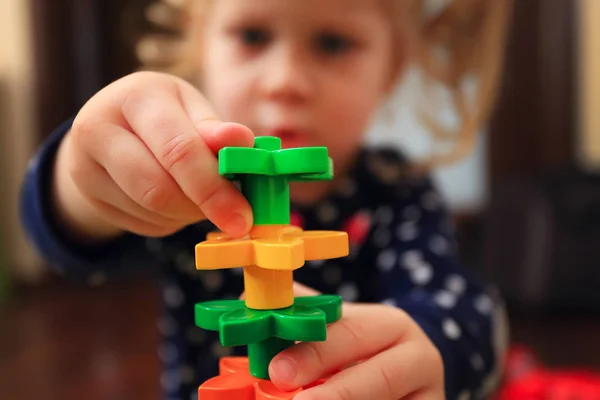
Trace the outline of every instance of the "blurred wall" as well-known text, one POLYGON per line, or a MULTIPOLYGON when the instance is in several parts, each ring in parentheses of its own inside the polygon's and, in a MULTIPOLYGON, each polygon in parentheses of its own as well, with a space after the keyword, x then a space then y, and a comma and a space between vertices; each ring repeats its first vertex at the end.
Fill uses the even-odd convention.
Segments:
MULTIPOLYGON (((372 145, 387 145, 399 148, 410 157, 416 159, 429 157, 433 145, 432 138, 418 118, 418 111, 422 111, 424 104, 430 104, 435 100, 424 98, 420 78, 420 71, 411 69, 379 117, 374 123, 368 135, 368 142, 372 145)), ((487 159, 487 134, 484 130, 478 138, 479 139, 473 153, 459 162, 441 167, 431 172, 432 176, 441 194, 445 199, 452 212, 459 214, 463 213, 468 214, 476 213, 482 210, 486 203, 488 194, 488 179, 486 171, 487 159)), ((439 117, 450 126, 456 121, 457 117, 449 103, 439 102, 439 117)))
POLYGON ((29 159, 36 144, 35 103, 31 28, 29 2, 22 0, 1 0, 0 5, 0 35, 3 39, 0 54, 0 176, 2 180, 2 195, 0 199, 0 235, 6 263, 22 278, 31 280, 40 276, 41 264, 29 245, 20 224, 18 216, 18 195, 21 181, 29 159))
POLYGON ((583 163, 589 168, 600 169, 600 0, 580 0, 580 46, 581 62, 579 74, 580 98, 581 105, 579 118, 580 122, 581 137, 579 148, 583 163))

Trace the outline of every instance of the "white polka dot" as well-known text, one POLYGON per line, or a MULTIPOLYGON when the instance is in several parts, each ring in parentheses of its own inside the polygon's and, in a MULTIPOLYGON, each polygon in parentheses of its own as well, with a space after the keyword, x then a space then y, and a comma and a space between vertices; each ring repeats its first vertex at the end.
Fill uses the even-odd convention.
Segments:
POLYGON ((430 250, 434 253, 441 256, 449 253, 450 247, 449 243, 447 239, 440 235, 435 235, 430 238, 429 244, 430 250))
POLYGON ((357 286, 353 283, 343 283, 338 289, 337 293, 342 297, 344 301, 346 301, 353 302, 358 300, 359 296, 359 291, 357 286))
POLYGON ((177 370, 167 370, 162 373, 160 379, 162 388, 168 392, 172 392, 177 390, 180 384, 180 376, 177 370))
POLYGON ((410 205, 403 210, 403 218, 407 221, 415 222, 416 221, 420 218, 421 214, 420 210, 419 209, 416 205, 410 205))
POLYGON ((194 367, 190 365, 185 365, 181 367, 181 378, 183 382, 188 384, 193 382, 196 378, 196 371, 194 367))
POLYGON ((327 265, 323 270, 322 274, 322 278, 325 283, 329 285, 338 285, 342 278, 342 272, 340 267, 336 265, 327 265))
POLYGON ((485 365, 484 361, 481 355, 479 354, 475 354, 471 356, 470 361, 473 368, 477 371, 481 371, 484 369, 485 365))
POLYGON ((377 261, 377 265, 379 269, 383 272, 388 272, 393 269, 393 268, 396 263, 398 255, 396 251, 392 249, 389 249, 382 251, 378 257, 377 261))
POLYGON ((172 318, 167 316, 168 317, 163 317, 159 319, 158 324, 158 329, 161 334, 165 336, 171 336, 177 333, 179 327, 176 321, 172 318))
POLYGON ((383 306, 384 305, 395 307, 397 304, 396 300, 392 298, 389 298, 382 301, 383 306))
POLYGON ((461 330, 459 326, 453 319, 449 318, 448 318, 443 321, 443 330, 447 338, 454 340, 460 339, 461 335, 461 330))
POLYGON ((458 295, 460 295, 464 293, 466 289, 467 285, 466 280, 460 275, 453 274, 448 276, 446 280, 446 288, 450 291, 458 295))
POLYGON ((388 225, 392 222, 394 217, 394 213, 392 207, 390 206, 381 206, 376 210, 375 215, 376 222, 383 225, 388 225))
POLYGON ((376 230, 373 235, 373 244, 379 248, 383 248, 387 246, 388 246, 391 241, 391 235, 390 231, 385 228, 381 228, 377 230, 376 230))
POLYGON ((216 341, 217 342, 214 342, 211 349, 214 356, 218 358, 226 357, 232 354, 232 350, 230 347, 226 347, 222 346, 220 342, 216 341))
POLYGON ((479 296, 475 299, 474 304, 475 307, 478 311, 479 312, 484 315, 490 315, 493 310, 494 306, 493 302, 490 298, 490 297, 484 294, 479 296))
POLYGON ((429 192, 424 193, 421 198, 421 204, 424 209, 431 211, 437 211, 440 207, 442 202, 440 196, 436 192, 432 191, 427 191, 429 192))
POLYGON ((446 309, 450 309, 454 307, 455 306, 457 302, 457 298, 455 294, 451 292, 445 291, 440 291, 436 293, 434 297, 434 301, 441 307, 446 309))
POLYGON ((323 223, 330 223, 332 222, 336 219, 338 215, 338 211, 336 207, 332 204, 327 202, 322 205, 319 208, 318 212, 318 216, 319 220, 323 223))
POLYGON ((340 183, 340 185, 337 190, 339 194, 346 198, 349 198, 355 195, 357 188, 356 182, 351 178, 344 178, 340 183))
POLYGON ((396 232, 398 239, 402 241, 410 241, 416 239, 418 235, 418 230, 417 225, 413 222, 406 222, 398 225, 396 232))
POLYGON ((93 274, 88 278, 88 284, 92 286, 99 286, 104 284, 108 279, 107 275, 103 272, 97 272, 93 274))
POLYGON ((175 362, 179 356, 179 352, 176 346, 170 343, 165 343, 159 347, 158 351, 158 355, 161 361, 168 364, 175 362))
POLYGON ((431 266, 427 264, 423 264, 423 265, 410 271, 412 281, 417 285, 426 285, 432 280, 433 276, 433 270, 431 266))
POLYGON ((169 307, 173 308, 177 308, 183 305, 185 297, 181 289, 176 286, 172 285, 165 288, 163 292, 164 301, 169 307))
POLYGON ((424 263, 421 252, 417 250, 410 250, 403 253, 400 259, 401 268, 402 267, 405 269, 412 270, 417 268, 423 265, 424 263))
POLYGON ((216 292, 222 288, 224 280, 223 271, 216 270, 214 271, 203 271, 202 278, 203 285, 206 289, 208 291, 213 293, 216 292))
POLYGON ((324 265, 325 264, 325 260, 311 260, 306 262, 307 265, 312 268, 318 268, 324 265))
POLYGON ((159 238, 150 238, 146 239, 145 244, 147 250, 153 253, 160 253, 163 249, 163 243, 161 239, 159 238))
POLYGON ((206 340, 206 332, 202 329, 198 327, 190 327, 187 331, 186 335, 189 342, 193 344, 198 345, 203 344, 206 340))

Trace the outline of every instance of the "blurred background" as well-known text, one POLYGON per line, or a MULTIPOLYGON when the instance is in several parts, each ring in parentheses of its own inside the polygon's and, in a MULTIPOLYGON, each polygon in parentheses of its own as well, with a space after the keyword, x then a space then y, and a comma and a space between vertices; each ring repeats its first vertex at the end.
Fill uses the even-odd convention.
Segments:
MULTIPOLYGON (((436 170, 434 175, 451 206, 458 226, 463 260, 469 268, 497 285, 508 303, 513 346, 530 351, 544 369, 600 369, 600 129, 600 0, 517 0, 511 23, 501 94, 492 121, 483 131, 475 153, 463 162, 436 170)), ((150 27, 144 13, 151 0, 0 0, 0 167, 1 196, 0 201, 0 399, 28 399, 42 396, 48 399, 158 399, 160 380, 157 322, 160 298, 151 276, 143 275, 91 288, 76 286, 51 275, 28 243, 18 219, 18 192, 27 163, 41 141, 60 123, 76 113, 77 109, 102 86, 139 68, 134 52, 137 39, 150 27)), ((399 136, 389 136, 390 121, 376 123, 368 139, 373 143, 391 143, 417 155, 427 146, 408 105, 416 89, 410 77, 398 93, 392 128, 399 136)), ((519 357, 510 360, 521 365, 519 357)))

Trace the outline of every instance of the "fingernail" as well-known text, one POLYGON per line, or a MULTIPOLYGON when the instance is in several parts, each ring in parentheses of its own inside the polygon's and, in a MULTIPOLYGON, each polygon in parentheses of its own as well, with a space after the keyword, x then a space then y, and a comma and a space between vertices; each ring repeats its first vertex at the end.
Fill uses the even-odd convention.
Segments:
POLYGON ((249 223, 249 218, 246 218, 243 214, 236 213, 231 216, 226 223, 226 229, 230 235, 235 237, 244 235, 247 232, 249 223))
POLYGON ((273 374, 277 377, 277 379, 282 381, 291 382, 295 379, 296 375, 296 371, 290 359, 285 358, 281 358, 274 361, 271 366, 273 374))

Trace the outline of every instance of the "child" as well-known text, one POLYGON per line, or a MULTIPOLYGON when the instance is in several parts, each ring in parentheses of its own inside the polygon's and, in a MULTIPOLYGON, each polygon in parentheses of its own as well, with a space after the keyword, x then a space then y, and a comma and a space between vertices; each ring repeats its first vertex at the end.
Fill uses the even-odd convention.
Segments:
POLYGON ((38 250, 64 275, 96 284, 123 271, 159 266, 166 313, 159 326, 165 340, 159 352, 165 368, 162 380, 166 399, 194 399, 198 385, 217 374, 217 359, 233 350, 220 347, 217 336, 193 326, 193 303, 240 295, 244 286, 238 270, 196 272, 193 257, 194 247, 214 226, 236 237, 246 234, 253 222, 250 208, 234 185, 217 175, 216 152, 224 146, 252 146, 254 134, 281 137, 284 147, 327 146, 336 168, 336 178, 332 181, 292 186, 294 221, 307 229, 349 230, 353 247, 351 257, 310 264, 297 272, 298 295, 312 290, 340 293, 348 303, 342 320, 330 327, 326 343, 299 344, 279 354, 269 366, 273 382, 282 388, 299 387, 341 367, 345 368, 325 384, 302 393, 296 399, 396 400, 481 398, 489 393, 503 357, 501 307, 497 299, 458 264, 448 213, 428 179, 413 171, 410 163, 394 151, 363 149, 363 137, 370 121, 411 62, 418 62, 426 73, 449 87, 462 121, 457 154, 463 154, 488 112, 499 66, 507 1, 457 0, 430 14, 423 13, 425 3, 417 0, 292 0, 212 1, 190 0, 181 5, 187 22, 179 66, 186 66, 187 80, 166 73, 140 72, 120 79, 99 92, 70 120, 56 130, 37 155, 24 182, 23 220, 38 250), (479 81, 474 109, 462 98, 461 82, 471 74, 479 81))

